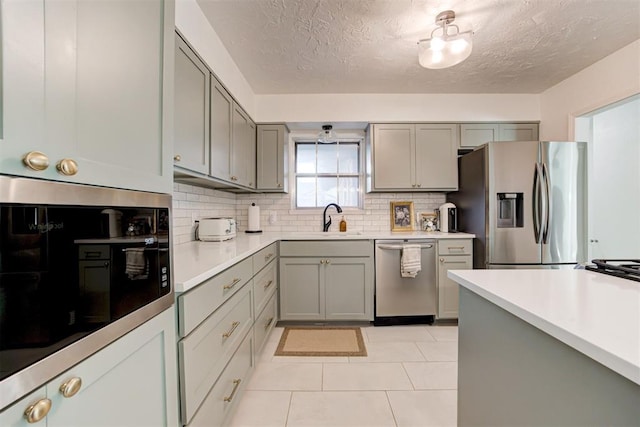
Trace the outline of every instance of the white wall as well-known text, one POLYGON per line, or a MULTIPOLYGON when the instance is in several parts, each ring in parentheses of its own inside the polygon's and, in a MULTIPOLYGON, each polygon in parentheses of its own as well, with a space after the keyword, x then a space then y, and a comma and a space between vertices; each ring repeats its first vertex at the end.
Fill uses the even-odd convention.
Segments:
POLYGON ((254 95, 253 91, 204 15, 195 0, 176 0, 175 15, 176 27, 181 34, 196 51, 245 111, 255 120, 256 115, 254 95))
POLYGON ((640 92, 640 40, 637 40, 549 89, 543 92, 540 96, 541 119, 540 134, 540 140, 571 140, 575 139, 574 130, 574 118, 610 104, 640 92))
POLYGON ((589 221, 589 239, 597 241, 590 244, 591 258, 640 258, 640 100, 640 96, 631 101, 596 112, 591 118, 590 162, 589 197, 590 206, 589 221))
POLYGON ((539 96, 534 94, 294 94, 290 95, 256 95, 256 122, 341 122, 412 121, 535 121, 540 119, 540 111, 539 96))

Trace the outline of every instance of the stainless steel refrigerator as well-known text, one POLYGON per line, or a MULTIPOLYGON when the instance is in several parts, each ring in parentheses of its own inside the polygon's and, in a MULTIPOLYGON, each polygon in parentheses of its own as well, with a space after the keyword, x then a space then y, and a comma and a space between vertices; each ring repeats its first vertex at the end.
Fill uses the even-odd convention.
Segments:
POLYGON ((447 194, 447 200, 455 204, 458 210, 458 227, 460 231, 477 234, 474 240, 474 268, 566 268, 587 260, 587 147, 585 142, 520 142, 490 142, 459 158, 459 191, 447 194))

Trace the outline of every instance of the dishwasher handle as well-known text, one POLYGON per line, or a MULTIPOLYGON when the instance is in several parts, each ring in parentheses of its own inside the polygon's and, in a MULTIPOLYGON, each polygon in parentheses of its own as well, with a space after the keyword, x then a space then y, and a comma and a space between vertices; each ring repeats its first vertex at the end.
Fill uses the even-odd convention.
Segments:
MULTIPOLYGON (((404 249, 404 246, 400 245, 391 245, 379 244, 375 246, 380 249, 395 250, 400 250, 404 249)), ((434 247, 434 245, 432 244, 427 244, 425 245, 420 245, 420 249, 429 249, 434 247)))

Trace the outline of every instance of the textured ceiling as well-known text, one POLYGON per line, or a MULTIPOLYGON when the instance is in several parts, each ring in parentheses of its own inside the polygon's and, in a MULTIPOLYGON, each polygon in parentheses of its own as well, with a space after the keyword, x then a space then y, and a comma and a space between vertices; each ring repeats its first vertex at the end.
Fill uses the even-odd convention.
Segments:
POLYGON ((256 94, 315 93, 539 93, 628 44, 640 38, 640 0, 341 0, 198 0, 200 7, 256 94), (430 70, 420 67, 417 58, 417 41, 431 34, 437 12, 453 9, 461 31, 474 30, 474 47, 471 56, 464 62, 448 69, 430 70))

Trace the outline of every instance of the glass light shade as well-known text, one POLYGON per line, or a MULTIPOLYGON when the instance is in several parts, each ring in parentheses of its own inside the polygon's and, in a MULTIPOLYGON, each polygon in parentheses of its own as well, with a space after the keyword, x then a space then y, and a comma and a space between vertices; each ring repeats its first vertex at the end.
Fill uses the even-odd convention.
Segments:
POLYGON ((419 41, 419 62, 421 66, 431 69, 440 69, 453 66, 463 61, 469 57, 472 51, 472 33, 470 32, 459 33, 450 36, 434 37, 419 41))

